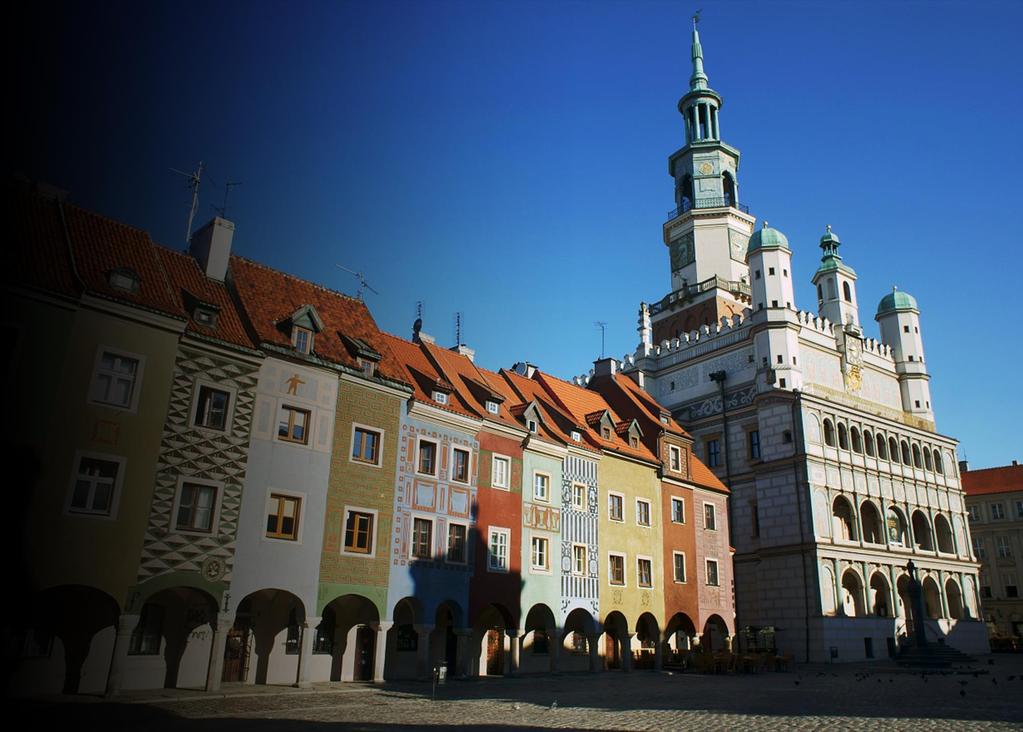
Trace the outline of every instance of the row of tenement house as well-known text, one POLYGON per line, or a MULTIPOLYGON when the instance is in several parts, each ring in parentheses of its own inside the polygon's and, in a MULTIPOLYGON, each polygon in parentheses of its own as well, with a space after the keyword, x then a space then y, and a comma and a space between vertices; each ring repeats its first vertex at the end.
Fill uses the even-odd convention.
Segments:
POLYGON ((424 678, 440 665, 456 676, 641 667, 659 668, 693 650, 723 649, 735 633, 726 487, 693 454, 692 439, 662 406, 608 360, 598 361, 587 388, 558 379, 526 363, 495 372, 479 367, 467 348, 443 349, 416 328, 412 341, 382 333, 361 301, 231 254, 233 224, 218 217, 194 235, 188 253, 157 246, 146 233, 71 205, 61 195, 18 183, 12 187, 16 227, 3 303, 9 319, 6 384, 19 421, 10 437, 19 490, 15 525, 22 527, 28 602, 18 606, 13 643, 20 655, 13 686, 23 690, 104 693, 165 686, 216 689, 222 682, 273 683, 424 678))

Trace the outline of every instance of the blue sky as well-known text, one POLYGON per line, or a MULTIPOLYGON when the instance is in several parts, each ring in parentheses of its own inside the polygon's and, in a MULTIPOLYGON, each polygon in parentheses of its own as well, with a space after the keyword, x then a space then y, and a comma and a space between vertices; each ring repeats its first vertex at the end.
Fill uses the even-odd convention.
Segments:
POLYGON ((793 248, 798 307, 815 308, 810 279, 820 255, 816 242, 828 222, 843 239, 842 255, 859 274, 858 293, 869 336, 878 333, 869 316, 893 283, 918 297, 939 431, 958 437, 974 468, 1020 459, 1020 289, 1018 267, 1022 104, 1018 29, 1023 26, 1023 2, 697 2, 421 2, 69 4, 62 13, 37 16, 23 58, 29 96, 16 168, 69 190, 73 201, 149 230, 163 245, 182 247, 190 194, 171 169, 208 165, 197 225, 211 216, 227 180, 243 182, 232 191, 228 214, 236 223, 235 252, 353 294, 358 282, 334 264, 362 271, 377 291, 366 299, 380 326, 407 338, 421 299, 426 330, 447 346, 454 341, 454 312, 464 312, 463 338, 490 369, 527 359, 565 378, 587 370, 601 349, 595 321, 607 321, 607 354, 618 356, 635 349, 637 303, 663 297, 671 281, 660 227, 674 204, 665 158, 682 144, 683 126, 675 106, 688 84, 691 12, 702 6, 701 31, 710 85, 722 95, 721 137, 742 151, 739 194, 754 215, 786 233, 793 248))

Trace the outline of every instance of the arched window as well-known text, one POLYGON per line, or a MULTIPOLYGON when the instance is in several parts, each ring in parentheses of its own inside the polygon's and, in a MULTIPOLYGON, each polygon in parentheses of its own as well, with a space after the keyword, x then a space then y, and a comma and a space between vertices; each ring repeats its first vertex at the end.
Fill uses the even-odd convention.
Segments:
POLYGON ((901 459, 902 463, 908 466, 912 464, 908 441, 907 443, 904 439, 901 443, 901 459))
POLYGON ((821 302, 823 301, 823 292, 820 284, 818 284, 817 287, 817 291, 818 301, 821 302))
POLYGON ((888 459, 888 455, 885 438, 882 434, 877 434, 876 439, 877 454, 878 458, 886 460, 888 459))
POLYGON ((687 173, 683 178, 679 190, 680 196, 679 207, 684 211, 689 210, 692 206, 694 200, 693 185, 693 178, 687 173))
POLYGON ((850 302, 850 304, 852 300, 851 295, 851 291, 849 283, 845 280, 843 283, 843 294, 845 301, 850 302))
POLYGON ((847 570, 842 577, 842 585, 843 609, 846 616, 853 617, 859 617, 865 615, 864 610, 862 584, 857 574, 851 570, 847 570))
POLYGON ((958 620, 964 618, 964 611, 961 592, 958 585, 954 580, 950 578, 946 582, 945 590, 946 594, 946 600, 948 607, 950 618, 958 620))
POLYGON ((822 610, 824 615, 834 615, 836 611, 835 595, 834 576, 830 567, 826 565, 822 567, 821 576, 821 588, 822 610))
POLYGON ((828 298, 831 300, 837 299, 835 279, 830 277, 827 281, 828 298))
POLYGON ((821 440, 821 428, 820 421, 816 415, 811 414, 807 424, 807 436, 809 441, 814 444, 820 444, 821 440))
POLYGON ((824 419, 824 434, 825 444, 829 446, 835 446, 835 433, 833 424, 830 419, 824 419))
POLYGON ((874 615, 880 617, 892 617, 891 599, 888 581, 881 572, 875 572, 872 576, 870 581, 869 602, 869 612, 874 615))
POLYGON ((852 505, 845 497, 840 495, 835 498, 832 508, 833 526, 833 535, 835 539, 849 541, 857 541, 856 523, 852 505))
POLYGON ((889 452, 891 461, 897 463, 899 462, 899 450, 897 440, 893 437, 889 437, 888 444, 889 452))
POLYGON ((912 447, 912 453, 913 463, 914 467, 918 468, 922 468, 921 453, 920 449, 918 445, 914 444, 912 447))
POLYGON ((865 501, 861 504, 860 511, 861 521, 863 533, 863 541, 874 544, 884 544, 885 540, 881 522, 880 514, 875 505, 869 501, 865 501))
POLYGON ((934 452, 934 463, 935 471, 939 474, 944 474, 943 468, 943 464, 941 456, 936 449, 934 452))
POLYGON ((849 448, 847 432, 847 427, 842 423, 838 423, 838 441, 840 449, 848 450, 849 448))
POLYGON ((863 439, 866 455, 871 457, 875 456, 874 438, 870 431, 864 430, 863 435, 863 439))
POLYGON ((900 510, 890 507, 886 513, 886 525, 888 536, 888 543, 897 546, 906 546, 908 543, 906 533, 906 523, 900 510))
POLYGON ((734 180, 729 172, 725 171, 723 175, 722 180, 723 184, 724 200, 726 206, 730 206, 734 205, 736 201, 734 180))
POLYGON ((928 517, 922 511, 918 510, 912 514, 912 529, 917 549, 927 551, 933 551, 932 533, 928 517))
POLYGON ((939 514, 935 517, 935 531, 937 547, 938 551, 944 553, 951 554, 955 553, 952 531, 948 521, 943 515, 939 514))
POLYGON ((934 578, 929 576, 923 580, 922 585, 926 615, 932 619, 937 619, 941 617, 941 607, 940 592, 934 578))
POLYGON ((858 453, 863 453, 863 448, 860 431, 855 426, 850 429, 851 447, 852 451, 858 453))
POLYGON ((926 471, 933 471, 933 465, 930 448, 924 447, 923 450, 924 463, 926 471))

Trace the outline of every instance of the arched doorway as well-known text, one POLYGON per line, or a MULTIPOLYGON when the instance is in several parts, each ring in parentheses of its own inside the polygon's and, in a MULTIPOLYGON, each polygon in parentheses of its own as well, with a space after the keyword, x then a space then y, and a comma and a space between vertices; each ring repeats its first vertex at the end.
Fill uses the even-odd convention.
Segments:
POLYGON ((439 605, 436 610, 434 628, 430 635, 430 670, 442 665, 446 667, 446 674, 450 677, 461 675, 461 669, 459 665, 460 655, 458 651, 458 635, 455 631, 464 628, 463 614, 460 605, 452 600, 446 600, 439 605))
POLYGON ((862 617, 864 613, 863 586, 859 576, 853 569, 847 569, 842 576, 842 587, 843 609, 844 614, 849 617, 862 617))
POLYGON ((377 631, 379 620, 379 612, 375 604, 364 596, 351 594, 336 598, 325 606, 315 636, 313 648, 314 655, 327 656, 331 658, 329 677, 331 681, 371 681, 375 678, 377 650, 377 631))
POLYGON ((474 644, 479 650, 478 655, 474 656, 475 660, 469 675, 490 676, 506 674, 510 659, 508 645, 507 629, 518 627, 510 612, 501 604, 494 603, 487 606, 479 615, 474 626, 474 644))
POLYGON ((665 629, 665 644, 667 648, 666 666, 683 666, 685 661, 694 649, 696 632, 695 625, 686 613, 678 612, 668 622, 665 629))
POLYGON ((727 625, 721 617, 715 614, 710 616, 705 623, 703 633, 701 640, 701 650, 705 652, 718 652, 728 650, 728 639, 729 633, 727 625))
POLYGON ((959 620, 964 618, 964 608, 961 590, 959 586, 954 579, 949 578, 945 583, 946 599, 948 607, 949 618, 959 620))
POLYGON ((631 670, 631 645, 629 637, 629 626, 625 617, 621 612, 613 611, 605 619, 603 625, 604 646, 603 651, 605 667, 610 670, 614 669, 631 670))
POLYGON ((431 626, 424 626, 425 618, 423 609, 418 599, 413 597, 406 597, 397 602, 391 613, 392 625, 386 634, 387 642, 385 672, 385 679, 390 680, 414 679, 418 676, 426 677, 429 673, 428 662, 429 641, 428 630, 431 626))
POLYGON ((224 660, 223 681, 262 684, 288 684, 297 682, 303 629, 306 617, 304 606, 299 598, 286 590, 267 588, 250 593, 238 605, 233 626, 228 634, 224 660))
POLYGON ((547 605, 541 603, 532 606, 526 616, 523 628, 525 634, 522 639, 521 658, 521 668, 527 672, 556 671, 558 660, 558 637, 555 619, 553 613, 547 605))
POLYGON ((123 688, 152 688, 156 687, 205 689, 213 638, 210 626, 217 623, 217 601, 205 591, 190 587, 175 587, 158 591, 146 598, 142 604, 138 622, 132 634, 128 651, 129 661, 126 665, 126 676, 123 688), (143 681, 141 677, 160 672, 164 675, 161 683, 153 683, 154 679, 143 681), (143 663, 143 656, 162 657, 163 664, 143 663))
POLYGON ((932 534, 929 519, 922 511, 918 510, 913 512, 912 519, 912 529, 915 542, 918 549, 926 551, 932 551, 933 547, 932 534))
POLYGON ((637 621, 635 630, 638 648, 634 649, 635 663, 635 669, 660 669, 661 665, 660 631, 656 619, 650 612, 642 614, 637 621))
POLYGON ((869 602, 870 614, 879 617, 893 617, 890 589, 888 581, 882 573, 876 572, 870 577, 870 593, 869 602))
POLYGON ((933 577, 929 576, 922 581, 922 587, 926 617, 932 619, 938 619, 942 617, 942 611, 939 587, 933 577))
POLYGON ((578 607, 571 611, 564 621, 560 651, 561 655, 560 666, 562 670, 587 670, 594 671, 598 670, 599 658, 596 645, 597 635, 596 621, 588 610, 578 607))

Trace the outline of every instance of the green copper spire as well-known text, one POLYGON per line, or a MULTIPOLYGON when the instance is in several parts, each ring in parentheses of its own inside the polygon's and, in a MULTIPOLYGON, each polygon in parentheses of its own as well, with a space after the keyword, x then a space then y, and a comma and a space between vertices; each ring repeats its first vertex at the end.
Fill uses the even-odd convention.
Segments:
POLYGON ((691 53, 693 66, 693 73, 690 80, 690 91, 704 90, 708 89, 708 78, 705 73, 703 67, 703 54, 697 27, 699 18, 698 14, 693 16, 692 49, 691 53))
POLYGON ((818 274, 829 271, 840 270, 847 273, 855 275, 854 270, 843 262, 841 255, 837 252, 841 242, 837 234, 833 232, 830 225, 827 225, 825 234, 820 238, 820 246, 823 251, 821 263, 817 271, 818 274))

